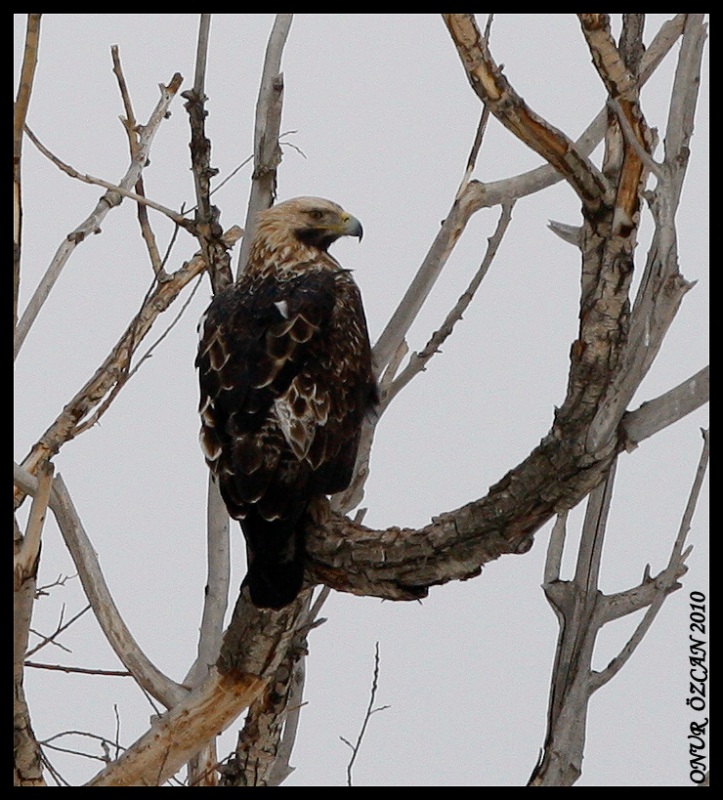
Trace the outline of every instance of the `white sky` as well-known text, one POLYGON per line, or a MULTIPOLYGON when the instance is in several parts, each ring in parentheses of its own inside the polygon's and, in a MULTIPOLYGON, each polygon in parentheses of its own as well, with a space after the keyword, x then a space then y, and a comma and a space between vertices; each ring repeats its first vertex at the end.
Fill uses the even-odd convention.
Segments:
MULTIPOLYGON (((526 556, 499 559, 472 581, 433 588, 424 603, 392 603, 334 593, 323 610, 328 622, 310 634, 306 700, 289 785, 344 785, 349 751, 339 738, 355 739, 367 705, 377 640, 382 661, 377 702, 392 707, 372 717, 354 772, 356 785, 521 785, 528 779, 544 741, 549 677, 557 636, 557 622, 540 589, 549 524, 526 556)), ((317 194, 337 201, 363 222, 364 242, 340 241, 332 251, 361 285, 373 340, 377 337, 421 261, 458 189, 480 111, 446 29, 438 15, 299 15, 294 19, 283 59, 285 100, 282 130, 295 132, 286 148, 279 175, 279 199, 317 194)), ((422 526, 434 515, 473 500, 523 459, 549 430, 554 407, 564 400, 569 348, 577 329, 579 254, 545 229, 549 218, 577 225, 580 206, 572 190, 560 184, 516 205, 511 229, 472 307, 428 369, 397 398, 379 425, 364 505, 368 526, 422 526)), ((206 469, 197 444, 196 323, 211 295, 205 278, 180 323, 121 393, 100 425, 65 446, 54 462, 67 483, 127 623, 151 660, 180 681, 194 658, 205 576, 204 534, 206 469)), ((158 100, 157 86, 181 71, 185 90, 193 84, 197 15, 62 15, 42 18, 40 59, 27 123, 48 148, 81 172, 118 181, 129 163, 120 98, 111 68, 110 45, 118 44, 137 119, 144 123, 158 100)), ((101 234, 79 245, 29 336, 16 365, 15 459, 19 461, 116 342, 147 291, 152 273, 130 202, 108 215, 101 234)), ((627 666, 591 702, 581 785, 688 785, 688 594, 707 590, 707 505, 700 504, 688 541, 694 546, 683 588, 668 599, 646 639, 627 666)), ((638 583, 648 562, 654 574, 667 564, 699 455, 707 406, 621 458, 601 577, 603 591, 620 591, 638 583)), ((508 78, 533 109, 575 139, 601 107, 605 96, 573 15, 497 16, 490 47, 508 78)), ((685 379, 708 363, 708 75, 706 66, 678 230, 682 273, 698 285, 689 293, 634 407, 685 379)), ((213 164, 223 178, 252 151, 253 113, 271 15, 215 15, 206 85, 213 164)), ((28 670, 27 687, 36 733, 42 739, 70 728, 114 737, 117 704, 121 744, 128 746, 146 729, 151 709, 131 680, 28 670)), ((65 177, 26 141, 23 154, 24 224, 21 311, 63 237, 89 215, 102 191, 65 177)), ((156 138, 144 177, 147 195, 171 208, 194 203, 187 117, 179 96, 156 138)), ((473 275, 498 217, 497 209, 476 214, 409 338, 412 350, 421 349, 473 275)), ((41 661, 117 670, 119 663, 88 614, 61 641, 35 656, 41 661)), ((475 176, 489 181, 512 176, 541 162, 492 119, 475 176)), ((85 604, 76 579, 38 602, 33 628, 50 633, 64 603, 66 619, 85 604)), ((675 63, 671 55, 642 94, 648 124, 664 131, 667 91, 675 63)), ((250 176, 248 166, 215 196, 225 227, 243 223, 250 176)), ((40 585, 74 571, 51 521, 43 545, 40 585)), ((629 637, 638 616, 605 628, 594 665, 601 669, 629 637)), ((101 763, 55 755, 53 759, 73 784, 93 776, 101 763)), ((197 250, 195 243, 181 233, 167 268, 175 270, 197 250)), ((235 591, 245 572, 240 531, 233 530, 235 591)), ((170 239, 172 225, 152 215, 161 250, 170 239)), ((24 36, 25 15, 15 17, 16 75, 24 36)), ((650 224, 643 225, 637 265, 643 265, 650 224)), ((664 18, 653 14, 646 27, 648 42, 664 18)), ((236 742, 233 730, 222 739, 223 755, 236 742)), ((569 577, 575 551, 568 549, 564 563, 569 577)), ((168 323, 164 318, 147 341, 154 341, 168 323)))

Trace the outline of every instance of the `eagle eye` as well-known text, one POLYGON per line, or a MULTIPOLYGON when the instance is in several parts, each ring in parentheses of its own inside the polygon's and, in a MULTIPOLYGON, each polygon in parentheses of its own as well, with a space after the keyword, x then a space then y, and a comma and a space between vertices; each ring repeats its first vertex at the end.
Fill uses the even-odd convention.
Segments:
POLYGON ((324 215, 323 211, 319 209, 313 209, 309 211, 309 215, 312 219, 317 221, 322 219, 324 215))

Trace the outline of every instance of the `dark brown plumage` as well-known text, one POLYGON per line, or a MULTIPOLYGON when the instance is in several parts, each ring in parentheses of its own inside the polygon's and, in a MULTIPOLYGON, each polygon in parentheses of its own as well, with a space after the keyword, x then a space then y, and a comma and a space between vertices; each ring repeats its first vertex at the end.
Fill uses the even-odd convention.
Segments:
POLYGON ((304 533, 312 500, 347 488, 352 477, 364 415, 375 406, 376 393, 367 328, 360 293, 350 274, 326 250, 341 235, 362 236, 361 224, 336 204, 320 198, 301 197, 281 203, 260 214, 246 269, 236 284, 216 295, 199 326, 201 339, 196 363, 200 381, 201 444, 231 517, 240 521, 246 540, 249 566, 245 581, 256 606, 279 608, 291 602, 302 588, 304 567, 304 533))

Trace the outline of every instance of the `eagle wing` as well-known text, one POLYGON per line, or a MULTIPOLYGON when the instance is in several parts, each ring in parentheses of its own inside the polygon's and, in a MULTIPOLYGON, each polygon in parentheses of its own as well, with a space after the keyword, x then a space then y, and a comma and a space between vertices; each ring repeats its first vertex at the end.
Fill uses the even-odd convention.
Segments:
POLYGON ((351 478, 358 445, 360 423, 375 393, 365 321, 357 288, 345 273, 306 271, 284 282, 268 277, 260 281, 242 282, 217 295, 201 324, 201 340, 197 360, 201 390, 200 412, 202 420, 201 441, 208 464, 218 476, 222 494, 232 516, 243 520, 250 504, 266 520, 298 516, 314 494, 328 494, 345 489, 351 478))

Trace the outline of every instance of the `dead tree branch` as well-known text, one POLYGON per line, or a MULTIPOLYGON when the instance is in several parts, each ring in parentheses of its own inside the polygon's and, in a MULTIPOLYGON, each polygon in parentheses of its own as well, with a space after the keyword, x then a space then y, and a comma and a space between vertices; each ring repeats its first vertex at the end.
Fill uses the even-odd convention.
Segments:
POLYGON ((709 366, 700 371, 669 391, 652 400, 644 402, 639 408, 624 415, 622 425, 627 442, 626 449, 631 450, 639 443, 708 402, 709 398, 709 366))
POLYGON ((303 592, 295 602, 280 611, 262 610, 252 606, 246 589, 240 593, 233 615, 232 622, 226 632, 219 661, 202 684, 191 691, 187 697, 158 719, 149 731, 128 748, 121 758, 111 764, 87 785, 159 785, 175 773, 210 740, 227 727, 263 692, 278 670, 292 641, 300 620, 305 613, 308 592, 303 592))
POLYGON ((21 165, 23 136, 32 90, 37 62, 39 43, 41 14, 28 14, 25 45, 19 85, 14 108, 13 152, 14 212, 13 224, 14 230, 13 293, 13 329, 15 333, 17 323, 22 233, 22 216, 21 165))
POLYGON ((67 648, 55 640, 75 622, 83 616, 91 608, 90 604, 86 606, 73 616, 66 622, 64 620, 64 612, 65 606, 63 605, 60 618, 55 631, 51 634, 47 636, 42 636, 36 631, 32 631, 42 638, 40 642, 27 650, 26 657, 34 654, 49 644, 55 644, 65 650, 71 652, 67 648))
POLYGON ((369 722, 372 714, 389 708, 388 705, 374 707, 375 700, 378 687, 379 669, 379 643, 377 642, 375 646, 375 659, 369 704, 358 736, 356 742, 353 744, 343 737, 339 737, 352 751, 352 755, 347 766, 347 785, 352 787, 352 770, 357 757, 369 722))
POLYGON ((496 230, 488 241, 488 248, 482 261, 466 290, 448 314, 441 326, 433 335, 421 351, 412 355, 403 371, 395 378, 382 400, 382 409, 386 407, 397 394, 418 374, 425 369, 428 362, 451 334, 455 326, 471 303, 477 291, 488 271, 511 221, 513 205, 503 204, 496 230))
MULTIPOLYGON (((121 64, 118 46, 114 45, 110 47, 113 66, 113 71, 116 76, 124 107, 125 115, 121 120, 128 139, 130 155, 132 160, 139 145, 139 134, 132 103, 121 64)), ((151 227, 146 206, 142 203, 137 203, 137 214, 142 236, 146 244, 154 273, 159 281, 166 280, 166 275, 157 245, 155 235, 151 227)), ((141 173, 135 185, 135 193, 145 198, 145 192, 143 176, 141 173)))
POLYGON ((205 132, 205 122, 206 116, 204 87, 211 15, 203 13, 200 17, 194 85, 192 89, 181 94, 187 101, 185 105, 191 125, 191 141, 190 146, 196 198, 195 233, 202 248, 214 294, 233 282, 228 245, 224 241, 220 220, 220 210, 210 202, 211 180, 219 171, 211 166, 211 143, 205 132))
MULTIPOLYGON (((33 323, 74 249, 80 243, 89 235, 99 232, 103 221, 111 209, 118 206, 124 197, 116 191, 109 189, 101 198, 92 212, 81 224, 68 235, 57 251, 33 295, 17 326, 14 351, 16 357, 33 323)), ((118 185, 123 189, 129 191, 136 183, 149 158, 150 147, 160 124, 166 116, 169 107, 182 83, 182 76, 176 73, 167 86, 160 85, 161 97, 148 122, 143 128, 137 152, 126 173, 118 185)))
POLYGON ((376 374, 380 377, 405 338, 413 322, 434 286, 474 210, 464 202, 481 144, 489 113, 482 113, 467 161, 462 181, 449 211, 415 276, 374 346, 373 355, 376 374))
POLYGON ((544 584, 545 593, 558 618, 560 629, 550 694, 547 735, 542 756, 530 779, 530 785, 550 786, 573 785, 581 774, 588 704, 592 694, 612 679, 626 663, 642 640, 668 595, 680 587, 679 579, 687 570, 685 562, 691 548, 683 549, 707 466, 709 446, 708 434, 704 431, 704 444, 693 484, 668 564, 657 576, 651 577, 646 566, 640 585, 608 596, 600 592, 598 577, 614 477, 612 469, 605 483, 590 494, 573 580, 560 580, 561 545, 564 540, 564 523, 559 520, 550 542, 544 584), (644 608, 648 609, 628 641, 604 670, 592 670, 592 659, 598 634, 606 623, 644 608))
POLYGON ((512 87, 490 55, 485 37, 480 33, 472 14, 445 14, 442 15, 458 51, 473 90, 504 126, 541 156, 567 180, 579 195, 584 204, 592 210, 609 201, 608 195, 609 187, 604 177, 567 136, 532 111, 512 87))
MULTIPOLYGON (((499 205, 504 200, 512 201, 534 193, 553 185, 564 178, 552 165, 546 164, 520 175, 487 183, 471 179, 463 199, 473 210, 499 205)), ((641 87, 648 80, 682 34, 687 15, 681 14, 663 24, 641 59, 639 81, 641 87)), ((603 108, 574 144, 582 156, 589 156, 606 135, 609 115, 607 108, 603 108)))
POLYGON ((254 168, 250 198, 248 203, 245 229, 247 233, 242 244, 239 257, 238 276, 243 272, 249 254, 257 214, 272 205, 276 195, 276 180, 277 168, 281 161, 282 155, 279 139, 283 101, 283 75, 280 70, 281 58, 293 17, 291 14, 277 14, 267 47, 256 109, 254 143, 254 168))
POLYGON ((68 176, 87 184, 100 186, 122 197, 133 200, 140 206, 149 207, 163 214, 180 227, 187 228, 192 228, 192 223, 181 214, 154 201, 143 195, 115 183, 80 172, 70 165, 64 162, 49 150, 26 125, 26 133, 38 150, 68 176))
POLYGON ((19 550, 15 556, 14 570, 15 574, 15 592, 19 589, 21 585, 27 578, 36 574, 41 542, 41 537, 50 495, 54 469, 52 463, 46 462, 40 472, 38 478, 38 490, 33 499, 25 535, 19 550))
MULTIPOLYGON (((82 586, 100 626, 119 659, 134 676, 137 682, 151 695, 168 707, 173 705, 186 695, 186 689, 170 680, 149 661, 136 642, 124 622, 108 588, 95 552, 61 476, 54 477, 49 503, 78 572, 82 586)), ((15 482, 23 493, 38 494, 40 481, 24 469, 15 465, 15 482)))
MULTIPOLYGON (((101 366, 64 408, 61 414, 32 448, 22 463, 23 468, 33 474, 42 462, 56 453, 62 445, 74 438, 80 431, 84 421, 124 377, 128 370, 132 356, 159 316, 178 296, 182 289, 205 269, 205 262, 202 255, 198 254, 172 275, 168 281, 156 285, 144 302, 139 312, 101 366)), ((229 245, 237 242, 243 232, 235 226, 226 233, 226 240, 229 245)), ((16 505, 22 500, 24 495, 16 489, 15 496, 16 505)))

